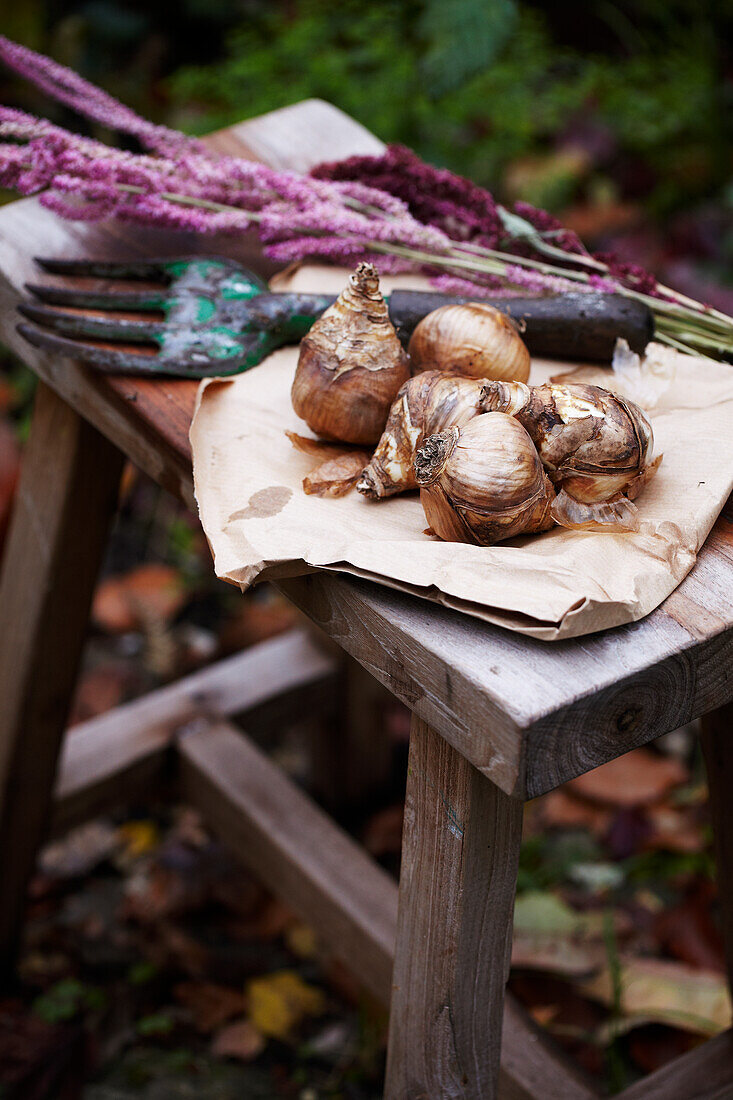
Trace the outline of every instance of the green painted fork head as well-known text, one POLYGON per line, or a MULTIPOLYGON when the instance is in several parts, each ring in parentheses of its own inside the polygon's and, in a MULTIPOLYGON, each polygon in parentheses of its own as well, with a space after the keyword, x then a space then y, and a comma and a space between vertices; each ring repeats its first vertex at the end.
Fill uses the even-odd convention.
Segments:
POLYGON ((256 275, 233 260, 215 257, 190 257, 179 259, 121 263, 88 261, 38 260, 45 271, 76 280, 74 285, 29 285, 28 290, 45 305, 27 303, 18 308, 34 324, 18 326, 23 335, 36 345, 82 359, 108 371, 197 378, 238 373, 256 365, 279 346, 298 342, 334 297, 319 295, 272 294, 256 275), (120 315, 123 310, 142 314, 163 313, 163 318, 132 319, 120 315), (152 284, 146 288, 133 286, 140 281, 152 284), (72 312, 49 307, 73 307, 72 312))

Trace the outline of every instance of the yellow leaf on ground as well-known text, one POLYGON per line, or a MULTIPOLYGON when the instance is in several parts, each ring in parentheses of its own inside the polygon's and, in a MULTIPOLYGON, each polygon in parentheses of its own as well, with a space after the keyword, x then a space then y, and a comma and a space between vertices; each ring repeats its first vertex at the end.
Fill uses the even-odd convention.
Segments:
POLYGON ((135 859, 150 852, 156 848, 160 840, 159 830, 155 822, 148 820, 130 821, 120 826, 119 835, 124 844, 124 856, 130 859, 135 859))
POLYGON ((317 956, 318 942, 315 933, 311 927, 303 923, 296 923, 285 931, 285 940, 288 947, 295 955, 302 959, 313 959, 317 956))
MULTIPOLYGON (((697 1034, 712 1036, 731 1026, 731 1005, 724 976, 715 972, 696 969, 682 963, 657 959, 622 956, 620 960, 621 1015, 640 1021, 664 1023, 697 1034)), ((586 995, 607 1005, 614 1003, 614 982, 609 969, 605 968, 601 973, 579 985, 586 995)))
POLYGON ((325 996, 321 991, 307 984, 293 971, 279 971, 250 981, 246 986, 250 1020, 262 1034, 280 1039, 286 1040, 305 1017, 321 1015, 325 1010, 325 996))

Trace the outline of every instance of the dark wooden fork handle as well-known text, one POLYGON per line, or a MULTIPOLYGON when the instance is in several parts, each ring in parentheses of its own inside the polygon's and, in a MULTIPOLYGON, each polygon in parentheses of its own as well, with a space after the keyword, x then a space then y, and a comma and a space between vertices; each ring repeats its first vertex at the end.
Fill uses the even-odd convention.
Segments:
MULTIPOLYGON (((531 355, 541 357, 610 363, 617 338, 624 338, 635 352, 642 352, 654 335, 653 315, 644 303, 618 295, 597 293, 578 293, 531 299, 514 298, 484 299, 489 303, 505 313, 522 326, 522 335, 531 355)), ((475 300, 428 292, 398 290, 391 294, 389 300, 390 315, 402 341, 405 345, 418 322, 428 313, 444 305, 475 300)))

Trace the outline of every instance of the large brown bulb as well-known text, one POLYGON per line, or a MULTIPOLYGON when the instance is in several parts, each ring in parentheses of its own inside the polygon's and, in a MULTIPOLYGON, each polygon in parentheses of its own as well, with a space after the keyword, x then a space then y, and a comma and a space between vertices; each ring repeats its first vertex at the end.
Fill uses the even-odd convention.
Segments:
POLYGON ((515 419, 507 415, 477 416, 461 429, 454 427, 428 437, 417 452, 414 465, 426 519, 435 534, 444 540, 489 545, 518 535, 548 530, 553 524, 550 509, 554 494, 529 435, 515 419))
POLYGON ((661 455, 652 461, 654 443, 651 424, 638 405, 601 387, 577 383, 549 383, 538 387, 495 381, 484 384, 480 404, 485 413, 511 414, 522 424, 532 438, 545 468, 559 492, 553 506, 553 515, 558 523, 569 528, 620 532, 639 529, 638 511, 632 502, 655 473, 661 461, 661 455))
POLYGON ((408 349, 413 374, 427 370, 448 370, 476 378, 527 381, 530 369, 530 355, 513 321, 499 310, 487 303, 474 302, 442 306, 427 315, 417 324, 409 342, 408 349))
POLYGON ((400 387, 409 377, 409 361, 390 320, 387 307, 379 288, 378 273, 373 265, 360 262, 337 301, 325 311, 302 340, 291 396, 294 410, 318 436, 329 439, 364 445, 376 444, 385 426, 392 403, 400 387))
POLYGON ((416 488, 413 464, 416 449, 425 437, 453 426, 460 427, 479 414, 478 402, 483 381, 440 371, 425 371, 411 378, 402 386, 392 406, 384 432, 370 461, 357 484, 358 491, 371 499, 381 499, 416 488))

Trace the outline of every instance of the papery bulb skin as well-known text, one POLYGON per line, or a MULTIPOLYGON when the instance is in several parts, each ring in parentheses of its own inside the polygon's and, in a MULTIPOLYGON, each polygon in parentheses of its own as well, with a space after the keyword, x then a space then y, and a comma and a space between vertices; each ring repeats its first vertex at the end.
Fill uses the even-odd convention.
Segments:
POLYGON ((520 535, 548 530, 554 523, 551 513, 554 491, 528 434, 515 418, 504 414, 493 416, 478 416, 460 429, 454 427, 427 437, 417 451, 414 464, 416 477, 427 522, 437 536, 445 540, 487 545, 520 535))
POLYGON ((476 302, 442 306, 425 317, 418 323, 409 341, 408 350, 413 374, 428 370, 448 370, 471 377, 527 381, 530 369, 530 355, 513 321, 505 314, 487 303, 476 302))
POLYGON ((416 449, 424 437, 454 425, 460 427, 479 414, 478 401, 483 381, 438 371, 425 371, 409 379, 401 388, 392 406, 386 426, 378 445, 357 486, 359 492, 371 499, 383 499, 389 496, 416 488, 413 464, 416 449))
POLYGON ((637 404, 601 387, 582 384, 550 383, 537 387, 490 381, 482 389, 480 404, 484 412, 511 414, 528 430, 546 470, 559 492, 554 511, 556 520, 564 526, 582 529, 628 531, 638 528, 636 509, 630 502, 651 478, 661 462, 661 455, 652 461, 654 443, 651 423, 637 404), (573 502, 587 506, 583 509, 574 507, 573 502))
POLYGON ((373 265, 360 262, 340 297, 321 315, 301 342, 298 362, 291 392, 294 410, 316 434, 324 438, 364 445, 376 444, 385 426, 391 405, 400 387, 410 377, 409 361, 390 320, 386 304, 380 290, 377 270, 373 265))

